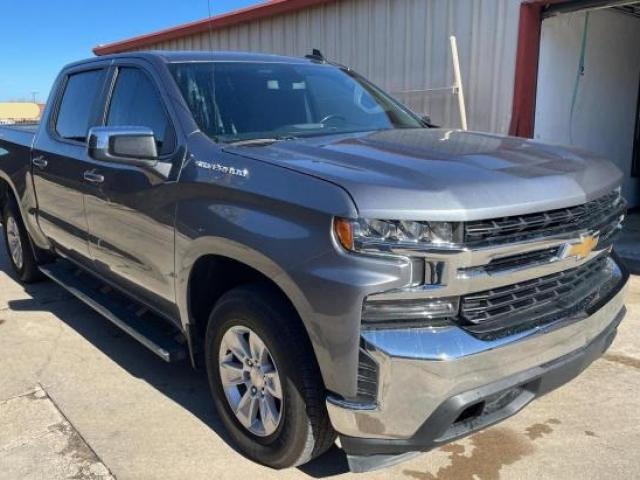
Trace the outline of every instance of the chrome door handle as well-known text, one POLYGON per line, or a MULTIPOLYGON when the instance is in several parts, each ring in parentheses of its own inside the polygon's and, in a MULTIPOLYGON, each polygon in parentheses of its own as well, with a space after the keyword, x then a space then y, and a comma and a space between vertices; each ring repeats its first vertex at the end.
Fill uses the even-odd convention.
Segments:
POLYGON ((43 156, 37 156, 32 159, 32 164, 37 167, 41 169, 47 168, 48 162, 43 156))
POLYGON ((104 181, 104 176, 99 174, 97 174, 92 171, 85 171, 83 175, 84 180, 95 184, 103 183, 104 181))

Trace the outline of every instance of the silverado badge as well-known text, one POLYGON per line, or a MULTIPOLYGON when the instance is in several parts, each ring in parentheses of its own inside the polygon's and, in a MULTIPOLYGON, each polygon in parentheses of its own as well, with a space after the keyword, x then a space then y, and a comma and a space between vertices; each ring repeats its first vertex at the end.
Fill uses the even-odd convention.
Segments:
POLYGON ((242 169, 219 164, 220 163, 211 163, 197 160, 195 163, 197 167, 208 170, 211 170, 215 172, 220 172, 226 175, 230 175, 242 177, 248 177, 249 173, 248 169, 244 168, 242 169))

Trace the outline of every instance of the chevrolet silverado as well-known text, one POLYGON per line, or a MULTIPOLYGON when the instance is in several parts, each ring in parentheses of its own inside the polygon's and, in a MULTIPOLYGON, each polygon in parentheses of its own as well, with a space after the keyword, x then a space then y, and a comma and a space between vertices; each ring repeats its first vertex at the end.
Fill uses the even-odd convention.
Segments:
POLYGON ((89 59, 66 66, 57 78, 39 126, 0 126, 0 205, 8 254, 17 277, 26 283, 48 276, 166 361, 186 360, 206 370, 215 407, 233 442, 251 459, 277 469, 300 465, 324 453, 338 438, 353 471, 366 471, 395 463, 501 421, 536 398, 574 378, 609 346, 625 313, 623 294, 628 275, 612 250, 612 242, 624 219, 626 204, 620 193, 621 173, 609 161, 577 149, 503 136, 434 127, 347 67, 328 62, 317 52, 304 58, 233 52, 136 52, 89 59))

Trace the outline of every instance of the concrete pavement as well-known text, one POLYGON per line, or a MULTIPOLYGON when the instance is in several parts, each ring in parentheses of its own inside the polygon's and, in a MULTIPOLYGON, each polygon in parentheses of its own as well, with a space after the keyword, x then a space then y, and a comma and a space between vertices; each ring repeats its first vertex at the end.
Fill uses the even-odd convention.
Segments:
POLYGON ((427 480, 608 478, 627 479, 640 478, 640 311, 640 277, 632 277, 628 306, 629 312, 610 351, 572 383, 533 403, 517 416, 497 426, 387 470, 359 476, 348 474, 343 454, 336 447, 324 457, 299 469, 273 471, 245 459, 230 446, 210 402, 205 377, 185 364, 169 366, 50 281, 23 288, 12 278, 4 249, 0 255, 0 479, 116 478, 121 479, 266 479, 347 478, 427 480), (38 403, 28 397, 39 395, 38 403))
POLYGON ((0 423, 3 427, 0 431, 0 463, 3 467, 0 475, 5 478, 25 479, 78 478, 109 480, 114 478, 105 466, 77 432, 64 417, 44 391, 38 385, 32 391, 0 402, 0 423))

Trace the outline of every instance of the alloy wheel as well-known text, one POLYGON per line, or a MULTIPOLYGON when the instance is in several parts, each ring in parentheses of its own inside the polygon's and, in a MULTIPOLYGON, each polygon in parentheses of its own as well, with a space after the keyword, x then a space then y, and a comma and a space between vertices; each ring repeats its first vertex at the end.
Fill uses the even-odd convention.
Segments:
POLYGON ((269 350, 262 339, 248 327, 236 325, 227 330, 222 339, 219 354, 219 369, 221 382, 228 402, 238 421, 249 431, 256 436, 265 437, 275 433, 283 417, 284 403, 281 381, 277 367, 269 350))
POLYGON ((18 224, 13 216, 8 216, 6 228, 7 230, 7 239, 10 253, 15 266, 19 270, 21 270, 23 265, 23 248, 20 235, 18 224))

